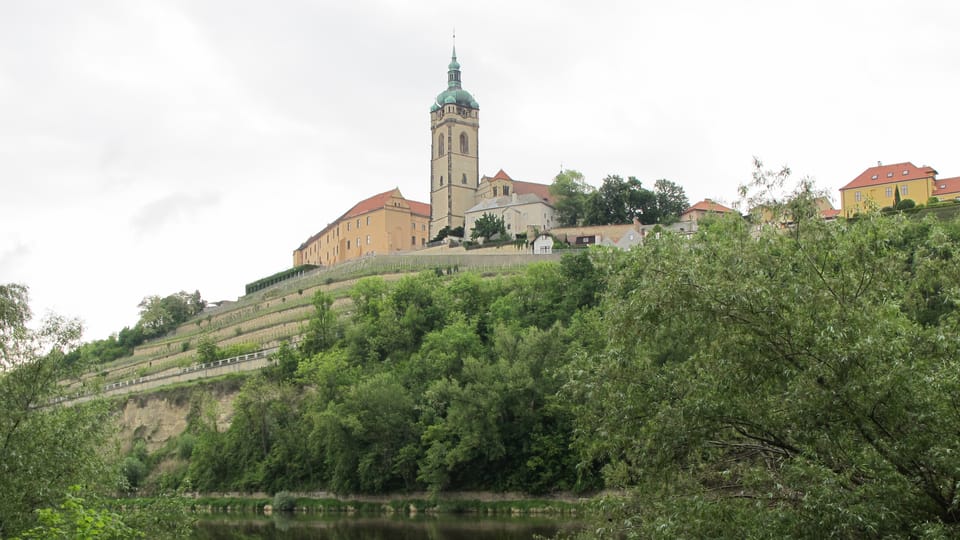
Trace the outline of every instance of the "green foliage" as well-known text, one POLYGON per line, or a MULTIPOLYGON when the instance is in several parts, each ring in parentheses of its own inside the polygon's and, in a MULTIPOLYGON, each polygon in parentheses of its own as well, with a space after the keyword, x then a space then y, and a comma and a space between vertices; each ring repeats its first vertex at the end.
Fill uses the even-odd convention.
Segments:
MULTIPOLYGON (((188 478, 200 491, 322 489, 345 493, 377 493, 418 490, 475 489, 546 491, 598 488, 596 469, 577 469, 577 456, 571 449, 573 415, 558 398, 562 369, 576 348, 565 323, 583 318, 569 312, 590 310, 606 280, 593 258, 562 264, 544 262, 508 278, 484 279, 473 273, 421 273, 390 283, 381 278, 362 278, 351 291, 353 308, 321 347, 286 351, 293 375, 277 378, 268 375, 248 381, 235 403, 233 423, 222 432, 210 416, 199 415, 188 478), (589 285, 566 286, 565 280, 592 279, 589 285)), ((578 334, 596 336, 577 322, 578 334)), ((318 314, 329 305, 321 295, 318 314)))
POLYGON ((77 484, 102 487, 114 480, 105 457, 98 452, 100 443, 108 434, 108 412, 103 403, 94 402, 81 407, 45 406, 64 392, 58 381, 75 375, 79 366, 65 361, 64 351, 76 344, 81 332, 79 323, 50 315, 34 329, 29 327, 30 314, 26 287, 19 285, 0 285, 0 409, 3 413, 0 417, 0 535, 12 535, 31 525, 35 517, 33 511, 38 508, 56 506, 69 486, 77 484))
POLYGON ((597 225, 630 223, 635 218, 645 224, 656 223, 659 216, 656 206, 656 196, 652 191, 645 189, 637 178, 631 176, 626 181, 617 175, 612 175, 605 178, 600 188, 589 199, 586 206, 586 223, 597 225))
MULTIPOLYGON (((54 401, 65 392, 59 381, 75 377, 80 367, 62 352, 76 344, 81 332, 79 323, 50 315, 34 329, 26 325, 30 319, 25 286, 0 286, 0 348, 2 364, 0 373, 0 460, 0 537, 45 538, 143 538, 138 519, 145 523, 158 516, 150 511, 122 517, 108 510, 109 504, 98 496, 115 490, 125 474, 132 485, 141 481, 146 473, 146 448, 140 443, 123 463, 115 463, 104 441, 110 439, 111 413, 107 403, 99 400, 69 407, 58 405, 54 401)), ((173 529, 156 527, 150 530, 154 538, 182 537, 185 530, 179 527, 190 522, 165 513, 161 518, 173 529), (168 530, 175 530, 172 536, 165 535, 168 530)))
POLYGON ((597 537, 781 537, 802 534, 809 537, 912 537, 924 531, 955 535, 960 516, 956 504, 960 473, 953 456, 960 452, 958 341, 952 291, 960 290, 958 223, 912 222, 896 217, 865 216, 856 221, 825 223, 813 217, 813 192, 805 185, 779 206, 796 219, 792 230, 757 232, 735 217, 712 222, 687 241, 667 235, 631 252, 602 302, 604 347, 601 354, 578 353, 563 393, 575 407, 576 443, 585 466, 602 466, 607 486, 628 488, 635 498, 604 506, 612 518, 597 537))
POLYGON ((317 291, 314 295, 312 301, 316 311, 310 318, 305 332, 299 346, 301 353, 305 356, 310 356, 328 349, 340 338, 340 330, 336 314, 332 311, 333 298, 322 291, 317 291))
POLYGON ((679 217, 681 213, 689 207, 689 202, 684 189, 679 185, 671 181, 664 179, 655 180, 654 187, 659 223, 668 224, 675 222, 679 217))
POLYGON ((476 220, 470 237, 474 240, 481 238, 485 240, 497 237, 503 237, 507 235, 503 217, 493 214, 485 213, 476 220))
POLYGON ((587 184, 582 173, 574 170, 563 170, 554 180, 550 186, 549 191, 555 202, 555 214, 558 224, 562 227, 575 226, 583 222, 586 216, 587 203, 594 191, 593 187, 587 184))
POLYGON ((896 203, 895 209, 899 211, 906 210, 916 207, 916 203, 911 199, 905 199, 896 203))
POLYGON ((197 353, 197 362, 204 363, 212 362, 218 359, 219 355, 219 350, 216 343, 211 336, 204 334, 206 335, 201 336, 196 347, 197 353))
POLYGON ((296 509, 296 505, 297 501, 295 496, 286 491, 280 491, 274 495, 272 507, 275 511, 292 512, 296 509))
POLYGON ((145 337, 149 338, 163 335, 202 311, 206 303, 201 297, 199 291, 190 294, 183 291, 165 297, 151 296, 144 298, 139 305, 140 311, 140 319, 137 325, 142 328, 145 337))
POLYGON ((77 485, 66 494, 64 502, 54 508, 44 508, 37 511, 38 525, 24 532, 16 538, 24 540, 122 540, 147 537, 144 533, 127 526, 119 514, 105 510, 84 508, 84 498, 79 497, 80 489, 77 485))

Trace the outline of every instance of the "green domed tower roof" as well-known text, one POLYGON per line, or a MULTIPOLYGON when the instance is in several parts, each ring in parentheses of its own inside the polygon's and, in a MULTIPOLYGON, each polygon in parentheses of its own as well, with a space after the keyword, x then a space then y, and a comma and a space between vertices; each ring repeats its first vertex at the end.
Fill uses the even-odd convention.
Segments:
POLYGON ((446 104, 453 104, 474 109, 479 109, 479 104, 470 93, 462 89, 461 82, 460 64, 457 60, 455 47, 454 45, 451 61, 448 67, 448 89, 437 95, 435 102, 431 107, 431 112, 434 112, 446 104))

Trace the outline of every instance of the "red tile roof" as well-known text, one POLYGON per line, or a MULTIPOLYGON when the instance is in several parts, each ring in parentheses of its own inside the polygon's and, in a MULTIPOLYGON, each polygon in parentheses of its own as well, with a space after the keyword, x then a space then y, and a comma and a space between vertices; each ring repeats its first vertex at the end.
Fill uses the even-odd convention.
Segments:
POLYGON ((502 168, 491 178, 493 179, 512 180, 512 179, 502 168))
POLYGON ((411 200, 406 200, 411 209, 411 213, 427 217, 429 218, 431 214, 431 208, 430 204, 411 200))
POLYGON ((684 210, 683 214, 693 211, 699 210, 700 211, 723 213, 735 212, 735 210, 726 207, 715 202, 710 199, 705 199, 697 203, 684 210))
POLYGON ((337 224, 346 219, 356 217, 386 207, 391 199, 398 198, 404 201, 409 208, 412 214, 430 217, 430 204, 404 199, 398 188, 394 188, 385 192, 374 195, 357 203, 346 212, 321 230, 320 232, 313 235, 297 249, 301 250, 321 236, 330 230, 337 224))
POLYGON ((513 191, 519 195, 526 194, 533 194, 546 201, 552 204, 553 199, 549 191, 549 185, 529 182, 517 181, 513 180, 513 191))
POLYGON ((405 199, 400 192, 398 188, 394 189, 374 195, 357 203, 343 215, 335 221, 339 222, 344 219, 359 216, 375 210, 383 208, 388 205, 389 201, 394 198, 401 199, 410 209, 412 213, 416 214, 430 216, 430 204, 405 199))
POLYGON ((394 188, 388 191, 374 195, 359 202, 349 209, 346 213, 339 217, 336 221, 361 215, 377 209, 383 208, 391 198, 395 196, 403 198, 398 188, 394 188))
POLYGON ((934 182, 934 189, 932 195, 938 197, 956 194, 960 195, 960 177, 953 177, 951 178, 936 179, 934 182))
POLYGON ((859 188, 911 180, 934 177, 938 172, 929 166, 918 167, 908 162, 879 166, 868 168, 853 180, 839 190, 842 191, 855 188, 859 188))
POLYGON ((835 218, 841 213, 840 209, 827 208, 829 209, 824 209, 820 211, 820 216, 825 219, 835 218))

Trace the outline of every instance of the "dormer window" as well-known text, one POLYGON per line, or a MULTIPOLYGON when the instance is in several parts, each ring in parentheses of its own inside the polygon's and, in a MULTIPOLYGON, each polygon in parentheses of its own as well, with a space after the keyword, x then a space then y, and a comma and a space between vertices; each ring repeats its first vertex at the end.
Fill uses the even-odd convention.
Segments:
POLYGON ((888 172, 887 175, 888 178, 892 178, 894 175, 894 173, 892 172, 888 172))
POLYGON ((905 176, 909 174, 909 170, 903 170, 901 174, 905 176))
POLYGON ((872 180, 876 180, 878 179, 878 175, 874 174, 874 176, 873 174, 871 178, 872 180))

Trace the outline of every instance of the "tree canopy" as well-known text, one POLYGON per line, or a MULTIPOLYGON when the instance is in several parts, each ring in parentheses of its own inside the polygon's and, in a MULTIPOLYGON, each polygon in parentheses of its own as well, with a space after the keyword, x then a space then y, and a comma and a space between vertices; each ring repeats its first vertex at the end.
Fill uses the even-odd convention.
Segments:
POLYGON ((471 238, 475 240, 479 238, 486 240, 490 239, 496 236, 506 236, 507 233, 503 217, 488 213, 484 213, 475 221, 473 229, 471 233, 471 238))
MULTIPOLYGON (((102 497, 115 492, 121 486, 115 456, 105 443, 111 432, 111 413, 106 403, 98 400, 75 406, 60 405, 56 400, 68 390, 60 383, 78 375, 81 366, 66 360, 65 351, 76 346, 81 334, 79 321, 51 315, 32 327, 26 287, 17 283, 0 286, 0 409, 3 413, 0 417, 0 537, 48 538, 89 537, 131 538, 144 536, 134 527, 145 515, 130 511, 123 519, 106 509, 102 497)), ((175 515, 166 515, 174 537, 184 533, 175 515)), ((153 527, 152 536, 161 537, 167 531, 153 527)))
POLYGON ((602 303, 606 344, 601 353, 580 355, 564 390, 576 406, 576 443, 586 463, 602 463, 607 486, 630 489, 634 502, 610 507, 606 532, 641 537, 938 537, 957 534, 960 437, 958 316, 952 291, 960 290, 960 224, 869 215, 855 221, 826 223, 814 217, 812 193, 803 189, 787 202, 796 221, 792 229, 757 231, 735 216, 707 223, 689 240, 666 235, 630 252, 602 303))
POLYGON ((624 224, 636 220, 645 225, 660 223, 667 224, 676 220, 689 204, 683 188, 672 181, 660 179, 655 182, 653 190, 644 188, 640 180, 632 176, 625 180, 619 175, 607 176, 598 190, 586 183, 582 174, 576 171, 568 170, 558 175, 550 187, 551 194, 554 198, 557 218, 559 226, 624 224))

